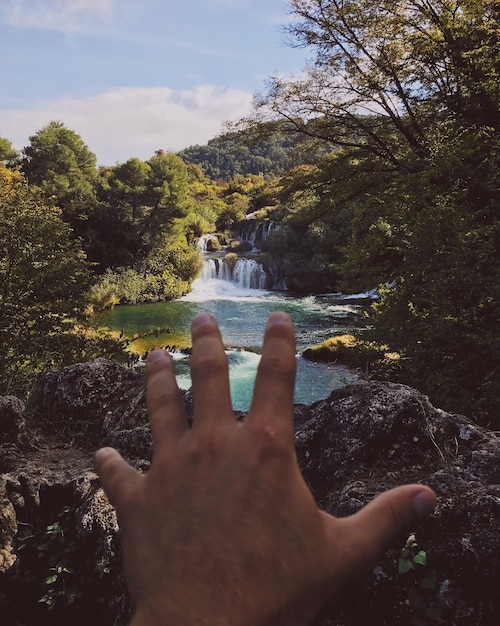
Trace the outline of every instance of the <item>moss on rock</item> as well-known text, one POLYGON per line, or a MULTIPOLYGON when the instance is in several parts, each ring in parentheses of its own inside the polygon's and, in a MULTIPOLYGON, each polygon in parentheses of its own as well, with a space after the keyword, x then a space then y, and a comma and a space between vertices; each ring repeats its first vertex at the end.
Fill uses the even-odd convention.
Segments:
POLYGON ((324 362, 332 362, 339 361, 347 365, 354 367, 365 367, 378 361, 389 359, 390 360, 398 359, 399 355, 388 352, 387 346, 361 340, 350 334, 341 335, 329 338, 321 343, 307 348, 302 354, 303 357, 311 361, 324 362))

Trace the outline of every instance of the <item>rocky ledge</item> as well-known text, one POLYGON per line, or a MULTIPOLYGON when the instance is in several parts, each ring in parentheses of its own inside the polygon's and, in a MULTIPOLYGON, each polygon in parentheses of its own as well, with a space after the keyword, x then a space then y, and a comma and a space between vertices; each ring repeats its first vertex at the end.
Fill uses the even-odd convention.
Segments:
MULTIPOLYGON (((413 530, 414 538, 400 537, 400 543, 389 551, 367 579, 344 595, 335 613, 323 620, 325 626, 348 626, 402 624, 430 625, 442 623, 464 626, 496 626, 500 621, 500 434, 481 429, 462 416, 449 414, 432 406, 426 397, 410 387, 388 383, 367 382, 336 390, 327 399, 308 406, 295 406, 297 453, 302 472, 321 507, 338 516, 351 515, 382 490, 410 481, 428 484, 437 492, 440 501, 434 515, 413 530)), ((0 398, 0 610, 2 626, 34 626, 72 624, 126 625, 131 608, 122 579, 116 519, 92 468, 92 450, 101 445, 113 445, 138 468, 147 471, 152 449, 145 407, 145 383, 143 375, 102 359, 48 373, 41 382, 35 417, 25 418, 23 403, 13 397, 0 398)), ((184 394, 189 415, 192 409, 190 395, 184 394)))

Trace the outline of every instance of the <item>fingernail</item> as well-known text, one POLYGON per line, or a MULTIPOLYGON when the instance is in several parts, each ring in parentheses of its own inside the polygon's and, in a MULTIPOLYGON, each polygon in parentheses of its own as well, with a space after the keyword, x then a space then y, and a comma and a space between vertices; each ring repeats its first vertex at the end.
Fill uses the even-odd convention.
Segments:
POLYGON ((197 315, 193 320, 192 325, 192 329, 202 328, 203 326, 212 325, 214 320, 212 316, 208 314, 205 313, 197 315))
POLYGON ((151 364, 156 363, 163 361, 165 361, 168 359, 167 354, 163 349, 156 349, 149 353, 149 354, 147 358, 147 363, 151 364))
POLYGON ((276 311, 270 314, 268 321, 268 324, 273 325, 280 325, 287 324, 291 321, 289 315, 281 311, 276 311))
POLYGON ((414 510, 419 518, 423 518, 427 516, 433 512, 435 508, 436 504, 436 498, 433 492, 428 490, 424 490, 419 492, 413 496, 413 504, 414 510))
POLYGON ((97 465, 103 462, 113 453, 113 449, 108 447, 106 447, 99 449, 95 454, 95 462, 97 465))

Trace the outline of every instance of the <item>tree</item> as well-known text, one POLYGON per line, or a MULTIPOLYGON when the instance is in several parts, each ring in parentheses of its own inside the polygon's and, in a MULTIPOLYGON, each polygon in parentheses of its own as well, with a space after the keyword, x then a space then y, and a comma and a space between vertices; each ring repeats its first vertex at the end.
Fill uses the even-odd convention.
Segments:
POLYGON ((177 154, 188 163, 199 165, 205 174, 216 180, 228 181, 238 176, 256 175, 263 174, 267 176, 282 174, 290 167, 301 162, 300 144, 304 143, 299 136, 280 132, 273 132, 268 135, 260 129, 256 128, 249 133, 229 132, 210 140, 206 146, 194 145, 177 154))
POLYGON ((123 163, 114 167, 109 182, 115 204, 126 209, 129 214, 131 219, 135 222, 141 216, 142 210, 145 204, 148 191, 148 184, 151 173, 151 168, 149 164, 137 158, 132 158, 123 163))
MULTIPOLYGON (((350 242, 345 248, 344 281, 375 279, 388 285, 373 318, 378 336, 402 353, 406 382, 415 382, 450 410, 463 411, 486 424, 498 425, 499 393, 493 382, 500 368, 500 345, 492 330, 498 311, 500 277, 497 267, 499 232, 499 197, 500 145, 498 134, 500 123, 500 32, 498 28, 500 5, 497 0, 380 0, 290 0, 292 20, 287 28, 292 44, 310 48, 315 55, 299 80, 271 77, 267 91, 256 98, 255 114, 246 123, 290 129, 335 147, 338 166, 329 169, 329 212, 348 207, 346 217, 351 229, 350 242)), ((315 221, 323 220, 324 194, 317 194, 316 200, 302 211, 315 221)))
POLYGON ((7 139, 0 137, 0 162, 9 162, 13 161, 18 157, 18 153, 12 146, 11 142, 7 139))
POLYGON ((290 81, 271 76, 267 93, 255 99, 259 120, 265 122, 280 120, 280 128, 294 128, 305 134, 345 147, 361 147, 395 168, 410 171, 417 167, 413 162, 432 153, 435 122, 453 121, 457 127, 476 125, 498 128, 500 121, 498 109, 498 18, 500 9, 497 0, 411 0, 402 4, 396 0, 385 0, 375 3, 370 0, 290 0, 291 15, 296 18, 287 28, 292 45, 312 48, 316 55, 300 80, 290 81))
POLYGON ((175 219, 184 217, 188 211, 188 174, 187 167, 181 158, 172 153, 159 152, 148 161, 149 169, 146 197, 149 210, 145 222, 145 231, 153 243, 157 236, 167 232, 173 225, 175 219))
MULTIPOLYGON (((124 302, 131 303, 166 300, 178 297, 188 291, 190 284, 200 269, 197 251, 188 245, 188 238, 192 239, 194 232, 213 222, 214 210, 203 203, 201 197, 204 193, 203 181, 192 175, 190 184, 187 165, 177 156, 159 151, 147 163, 133 157, 124 163, 100 171, 99 204, 89 220, 89 226, 95 233, 89 251, 91 260, 98 263, 101 276, 92 293, 96 302, 124 302)), ((196 173, 204 178, 200 170, 196 173)))
POLYGON ((97 178, 96 157, 88 148, 79 135, 65 127, 62 122, 53 121, 30 138, 30 145, 23 149, 22 168, 30 185, 38 185, 48 197, 54 197, 62 210, 64 219, 79 230, 83 227, 81 220, 85 220, 96 204, 95 186, 97 178))
POLYGON ((61 218, 61 210, 47 203, 40 189, 28 186, 20 172, 8 170, 0 163, 0 358, 2 362, 2 373, 0 377, 0 393, 24 391, 39 371, 47 366, 64 363, 72 349, 68 340, 75 326, 84 319, 85 296, 90 284, 90 278, 83 253, 72 237, 70 229, 61 218))

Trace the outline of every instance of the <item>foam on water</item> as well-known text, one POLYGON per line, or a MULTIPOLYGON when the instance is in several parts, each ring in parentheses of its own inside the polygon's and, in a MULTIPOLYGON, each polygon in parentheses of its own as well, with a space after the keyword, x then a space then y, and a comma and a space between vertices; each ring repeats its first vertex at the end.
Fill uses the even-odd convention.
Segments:
MULTIPOLYGON (((308 361, 297 354, 297 379, 295 388, 294 401, 298 403, 308 404, 328 395, 334 389, 359 380, 359 375, 345 366, 334 364, 328 366, 308 361)), ((233 407, 236 410, 246 411, 251 404, 254 382, 261 356, 255 353, 244 350, 226 350, 229 366, 229 375, 230 389, 233 407)), ((191 385, 188 359, 176 361, 175 365, 177 382, 181 389, 189 389, 191 385)))
POLYGON ((213 300, 236 300, 240 301, 244 299, 248 301, 258 301, 267 297, 272 296, 272 292, 261 289, 253 289, 242 287, 236 283, 225 280, 198 278, 193 281, 192 287, 192 291, 188 294, 180 298, 181 301, 190 302, 203 302, 213 300))

